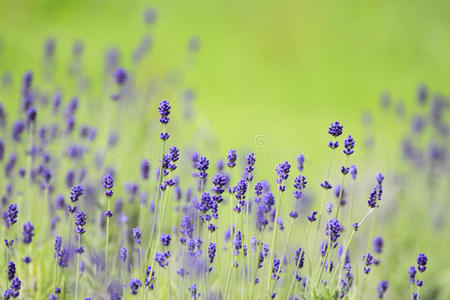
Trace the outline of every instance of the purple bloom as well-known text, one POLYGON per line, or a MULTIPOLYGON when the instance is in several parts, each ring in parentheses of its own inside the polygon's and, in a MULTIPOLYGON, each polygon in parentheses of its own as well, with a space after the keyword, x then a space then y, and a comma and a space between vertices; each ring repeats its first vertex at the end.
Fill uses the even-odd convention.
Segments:
POLYGON ((304 256, 305 252, 301 247, 296 250, 296 254, 295 259, 296 267, 300 269, 303 268, 304 264, 304 256))
POLYGON ((19 213, 17 204, 10 204, 8 208, 7 216, 6 220, 9 225, 10 226, 11 226, 17 222, 18 213, 18 211, 19 213))
POLYGON ((328 190, 332 188, 332 185, 325 180, 324 182, 320 184, 322 188, 328 190))
POLYGON ((147 160, 145 159, 141 161, 141 177, 144 181, 145 180, 149 178, 150 166, 150 162, 147 160))
POLYGON ((160 237, 160 240, 162 245, 167 247, 168 246, 169 246, 171 239, 170 234, 162 233, 160 237))
POLYGON ((364 271, 367 275, 369 273, 371 268, 369 267, 372 265, 373 261, 373 257, 369 252, 367 255, 363 256, 364 266, 364 271))
POLYGON ((130 293, 132 295, 137 295, 138 293, 138 289, 143 286, 142 285, 141 281, 138 279, 131 278, 130 283, 129 281, 130 293))
POLYGON ((139 246, 141 243, 141 232, 139 228, 137 227, 135 228, 133 228, 133 236, 135 241, 139 246))
POLYGON ((343 126, 337 121, 333 123, 331 123, 331 124, 328 131, 329 134, 336 138, 337 137, 341 135, 343 130, 343 126))
POLYGON ((29 107, 27 111, 27 125, 30 125, 34 123, 36 119, 37 115, 37 110, 33 107, 29 107))
POLYGON ((125 262, 127 258, 127 249, 124 247, 123 246, 120 250, 120 257, 123 263, 124 262, 125 262))
POLYGON ((233 242, 234 250, 234 256, 238 256, 239 254, 239 250, 242 249, 242 242, 243 236, 241 232, 242 231, 237 231, 236 237, 235 237, 233 242))
POLYGON ((312 211, 311 214, 312 215, 307 216, 308 221, 312 222, 316 221, 316 217, 317 213, 316 211, 312 211))
POLYGON ((168 101, 164 100, 161 102, 160 103, 159 107, 160 119, 160 123, 164 125, 168 123, 169 122, 169 118, 168 117, 170 113, 171 106, 170 106, 168 101))
POLYGON ((105 189, 105 193, 106 197, 111 197, 113 196, 113 192, 112 189, 114 185, 114 180, 112 176, 113 175, 108 174, 104 177, 103 182, 103 184, 105 189))
POLYGON ((278 271, 280 267, 281 262, 280 259, 276 259, 278 258, 274 259, 272 269, 272 279, 277 279, 278 281, 279 276, 277 275, 278 273, 278 271))
POLYGON ((297 211, 291 211, 289 214, 290 217, 294 219, 296 219, 298 216, 299 215, 297 211))
POLYGON ((12 134, 12 139, 16 142, 21 142, 21 137, 23 132, 25 128, 25 124, 22 120, 18 120, 13 124, 12 131, 11 136, 12 134))
POLYGON ((376 253, 382 253, 383 248, 384 244, 383 238, 381 236, 377 236, 373 241, 373 251, 376 253))
POLYGON ((206 171, 208 170, 209 166, 209 159, 208 161, 206 157, 200 157, 196 163, 195 166, 198 171, 197 176, 200 178, 206 178, 207 174, 206 171))
POLYGON ((156 10, 152 8, 147 8, 144 13, 144 17, 146 24, 153 24, 155 22, 157 15, 156 10))
POLYGON ((383 298, 385 293, 387 290, 389 285, 387 280, 382 280, 379 284, 377 288, 378 296, 379 299, 381 299, 383 298))
POLYGON ((115 71, 114 76, 115 82, 119 85, 124 85, 127 80, 127 76, 128 78, 126 71, 121 67, 120 67, 115 71))
POLYGON ((328 237, 329 235, 330 240, 334 243, 332 246, 334 249, 337 245, 337 241, 340 236, 340 232, 344 230, 337 219, 332 219, 330 220, 329 220, 326 226, 326 230, 325 232, 328 237))
POLYGON ((305 158, 303 154, 300 154, 297 158, 297 167, 299 171, 299 172, 303 172, 304 168, 304 166, 305 158))
POLYGON ((59 236, 58 235, 55 239, 54 248, 54 255, 55 257, 59 257, 61 255, 62 241, 61 237, 59 236))
POLYGON ((188 289, 189 290, 191 294, 191 298, 195 300, 200 296, 200 293, 197 292, 197 286, 196 284, 192 284, 188 289))
POLYGON ((211 242, 208 247, 208 252, 209 260, 211 264, 215 261, 214 260, 216 253, 216 244, 212 242, 211 242))
POLYGON ((29 222, 28 222, 23 225, 23 242, 26 244, 28 244, 32 242, 32 237, 34 236, 33 229, 34 231, 34 226, 29 222))
POLYGON ((236 150, 232 149, 229 150, 227 157, 227 166, 230 168, 232 168, 236 166, 237 155, 236 150))
POLYGON ((180 224, 180 232, 183 236, 180 238, 180 242, 185 245, 187 237, 188 238, 192 238, 192 236, 194 229, 192 221, 190 217, 188 216, 184 216, 180 224))
POLYGON ((424 253, 420 253, 417 258, 417 262, 418 266, 417 268, 420 272, 424 272, 426 270, 426 266, 428 261, 428 259, 424 253))
POLYGON ((72 202, 73 203, 79 200, 79 197, 83 194, 84 190, 82 186, 80 185, 76 185, 74 186, 73 186, 70 194, 71 194, 70 198, 72 202))
POLYGON ((86 225, 87 217, 85 213, 82 211, 80 210, 76 212, 74 221, 75 227, 76 225, 75 233, 77 233, 80 235, 84 234, 85 232, 84 226, 86 225))
POLYGON ((288 178, 291 165, 286 161, 287 162, 282 163, 277 166, 276 171, 278 177, 277 179, 277 183, 279 187, 279 190, 283 192, 283 190, 284 192, 286 187, 283 184, 283 182, 287 180, 288 178))
POLYGON ((347 135, 349 136, 344 140, 344 148, 346 148, 342 151, 347 155, 350 155, 354 153, 354 150, 353 150, 355 142, 351 135, 347 135))
POLYGON ((306 186, 307 182, 305 177, 301 175, 300 175, 296 177, 294 181, 294 188, 296 189, 293 193, 294 197, 298 200, 299 199, 303 196, 303 191, 306 186))
POLYGON ((357 169, 355 165, 352 165, 350 168, 350 173, 352 177, 353 180, 356 180, 357 173, 357 169))
POLYGON ((247 165, 245 169, 246 173, 246 179, 248 182, 252 181, 253 177, 254 165, 256 161, 254 155, 254 153, 250 153, 247 157, 247 165))
POLYGON ((169 251, 165 251, 167 252, 159 253, 155 253, 155 258, 154 258, 157 263, 158 263, 160 267, 165 268, 169 263, 168 259, 171 255, 169 251))
POLYGON ((409 275, 409 279, 411 284, 414 285, 415 281, 415 277, 417 272, 414 266, 411 266, 408 271, 409 275))
POLYGON ((13 280, 14 276, 15 278, 16 271, 16 267, 13 261, 9 261, 8 266, 8 279, 9 281, 13 280))

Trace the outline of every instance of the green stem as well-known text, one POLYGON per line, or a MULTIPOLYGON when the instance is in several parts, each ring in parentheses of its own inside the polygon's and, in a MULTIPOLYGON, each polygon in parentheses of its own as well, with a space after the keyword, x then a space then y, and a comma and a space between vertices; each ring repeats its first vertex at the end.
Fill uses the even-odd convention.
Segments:
MULTIPOLYGON (((276 214, 274 222, 274 228, 272 236, 272 241, 270 253, 269 266, 272 264, 275 256, 274 250, 275 252, 275 245, 277 238, 278 230, 279 226, 278 225, 277 220, 280 214, 281 208, 281 192, 279 188, 278 191, 278 208, 276 204, 276 214)), ((271 272, 266 272, 268 273, 267 282, 266 293, 269 298, 270 298, 270 288, 271 272)))
MULTIPOLYGON (((107 286, 107 280, 108 274, 107 270, 108 264, 108 259, 109 233, 109 224, 110 218, 108 215, 106 218, 106 229, 105 254, 105 286, 107 286)), ((111 211, 110 210, 110 197, 107 197, 107 201, 108 207, 107 212, 111 211)))
MULTIPOLYGON (((284 248, 283 253, 280 259, 283 260, 286 254, 287 250, 291 237, 292 232, 293 224, 294 219, 292 217, 291 220, 289 228, 287 241, 284 248)), ((279 267, 273 284, 271 290, 270 294, 273 294, 274 291, 276 286, 278 276, 281 271, 281 263, 279 267)))
MULTIPOLYGON (((78 294, 79 278, 80 260, 80 253, 77 253, 77 262, 76 279, 75 296, 75 300, 79 299, 78 298, 78 294)), ((81 234, 79 234, 78 239, 78 248, 80 248, 81 238, 81 234)))
MULTIPOLYGON (((157 220, 157 215, 159 210, 159 206, 160 200, 162 196, 161 187, 163 174, 162 176, 162 169, 163 161, 165 153, 166 142, 164 139, 163 143, 161 159, 159 175, 158 188, 157 186, 158 191, 156 203, 155 207, 155 211, 153 219, 153 221, 150 238, 149 242, 149 246, 147 254, 147 264, 148 266, 149 262, 153 241, 155 232, 155 228, 157 220)), ((163 133, 165 133, 165 126, 163 126, 163 133)))
MULTIPOLYGON (((306 234, 305 240, 303 245, 303 249, 305 249, 308 239, 312 222, 309 222, 309 223, 306 234)), ((289 297, 292 291, 292 288, 294 284, 295 280, 295 273, 292 277, 289 290, 288 293, 288 297, 289 297)), ((299 268, 301 253, 300 254, 299 259, 296 265, 296 269, 298 269, 299 268)), ((303 251, 304 253, 304 250, 303 251)))

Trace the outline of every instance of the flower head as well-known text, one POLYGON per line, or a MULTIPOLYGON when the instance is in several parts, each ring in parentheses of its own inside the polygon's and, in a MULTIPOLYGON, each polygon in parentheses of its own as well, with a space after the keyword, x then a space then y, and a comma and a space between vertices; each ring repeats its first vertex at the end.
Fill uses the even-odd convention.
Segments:
POLYGON ((328 131, 329 134, 336 138, 337 137, 341 135, 343 131, 343 126, 339 124, 341 123, 337 121, 333 123, 331 123, 331 124, 328 131))
POLYGON ((166 100, 162 100, 160 103, 159 107, 160 119, 160 123, 164 125, 168 123, 169 122, 169 118, 168 117, 170 113, 171 106, 170 106, 168 101, 166 100))
POLYGON ((426 266, 428 261, 428 259, 424 253, 420 253, 417 258, 417 262, 418 266, 417 268, 420 272, 424 272, 426 270, 426 266))
POLYGON ((34 226, 29 222, 28 222, 23 225, 23 242, 26 244, 28 244, 32 242, 32 238, 34 235, 33 230, 34 232, 34 226))

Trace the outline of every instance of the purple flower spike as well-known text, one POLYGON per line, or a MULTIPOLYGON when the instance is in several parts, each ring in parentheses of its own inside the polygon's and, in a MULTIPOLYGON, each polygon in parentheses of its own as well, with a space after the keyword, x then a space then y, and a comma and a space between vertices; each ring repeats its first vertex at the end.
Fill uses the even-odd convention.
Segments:
POLYGON ((161 101, 159 107, 160 119, 160 123, 164 125, 165 125, 169 122, 169 118, 168 117, 170 113, 171 106, 170 106, 168 101, 166 100, 161 101))
POLYGON ((424 253, 420 253, 417 258, 417 262, 418 266, 417 268, 420 272, 424 272, 426 270, 426 266, 428 261, 428 259, 424 253))
POLYGON ((317 213, 316 211, 312 211, 311 214, 312 215, 307 216, 307 218, 309 222, 313 222, 316 221, 316 217, 317 213))
POLYGON ((328 131, 329 134, 336 138, 337 137, 341 135, 343 131, 343 126, 337 121, 333 123, 331 123, 331 124, 328 131))
POLYGON ((119 85, 124 85, 126 82, 128 77, 126 71, 121 67, 115 71, 114 76, 115 82, 119 85))

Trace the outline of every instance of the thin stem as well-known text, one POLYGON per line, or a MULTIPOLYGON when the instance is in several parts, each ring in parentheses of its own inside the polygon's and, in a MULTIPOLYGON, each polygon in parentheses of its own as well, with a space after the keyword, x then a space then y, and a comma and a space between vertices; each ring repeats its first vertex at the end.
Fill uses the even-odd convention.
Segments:
MULTIPOLYGON (((284 248, 283 253, 281 257, 281 260, 283 260, 286 254, 287 250, 291 237, 292 232, 293 224, 294 219, 292 217, 291 220, 289 228, 287 241, 284 248)), ((276 271, 276 276, 273 284, 271 289, 271 293, 272 295, 274 291, 276 286, 278 276, 281 271, 281 263, 279 267, 277 273, 276 271)))
MULTIPOLYGON (((79 278, 80 260, 80 253, 77 253, 77 262, 76 279, 75 296, 75 300, 79 299, 78 298, 78 294, 79 278)), ((78 237, 78 249, 80 248, 81 238, 81 234, 79 234, 78 237)))
MULTIPOLYGON (((162 150, 160 167, 159 172, 159 180, 157 189, 158 189, 157 199, 156 201, 155 210, 151 232, 149 243, 149 246, 147 254, 147 265, 148 265, 150 257, 153 241, 155 230, 155 229, 159 207, 159 203, 162 196, 161 187, 163 174, 162 176, 162 168, 165 152, 166 142, 167 141, 163 140, 163 145, 162 150)), ((165 133, 165 126, 163 126, 163 133, 165 133)))
MULTIPOLYGON (((108 214, 106 217, 106 229, 105 254, 105 285, 106 287, 108 272, 107 273, 108 262, 108 255, 109 237, 109 224, 110 218, 108 214)), ((111 211, 110 210, 110 197, 107 197, 107 201, 108 207, 107 212, 111 211)))
MULTIPOLYGON (((303 247, 303 249, 305 249, 308 239, 312 222, 309 222, 305 239, 303 247)), ((293 285, 294 285, 295 279, 295 274, 294 274, 291 281, 290 286, 288 293, 288 298, 291 293, 293 285)), ((299 259, 296 265, 296 269, 298 269, 300 264, 300 258, 302 253, 300 253, 299 259)), ((295 271, 296 273, 296 270, 295 271)))
MULTIPOLYGON (((269 264, 273 264, 274 257, 275 255, 274 250, 275 252, 275 244, 277 239, 278 229, 279 227, 277 221, 278 218, 281 210, 281 191, 282 190, 278 189, 278 207, 274 208, 276 209, 276 214, 274 222, 274 230, 272 236, 272 242, 271 246, 269 264)), ((271 272, 267 272, 268 274, 266 292, 267 296, 271 297, 270 296, 270 288, 271 272)))

